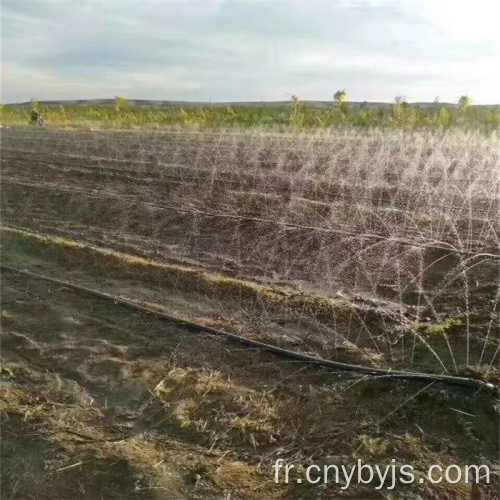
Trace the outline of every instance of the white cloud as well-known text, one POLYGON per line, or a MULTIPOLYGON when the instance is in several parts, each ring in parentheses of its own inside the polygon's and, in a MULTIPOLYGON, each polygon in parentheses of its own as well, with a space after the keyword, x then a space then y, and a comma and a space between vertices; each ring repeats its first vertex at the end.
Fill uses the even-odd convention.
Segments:
POLYGON ((4 101, 28 100, 32 95, 41 98, 72 98, 111 97, 120 92, 132 98, 239 100, 287 99, 289 92, 311 99, 329 99, 336 88, 347 88, 355 100, 392 100, 394 95, 404 93, 410 100, 432 100, 437 93, 444 100, 455 100, 459 94, 470 93, 479 102, 499 102, 500 74, 500 2, 495 0, 401 0, 144 0, 84 0, 3 0, 2 49, 2 93, 4 101))

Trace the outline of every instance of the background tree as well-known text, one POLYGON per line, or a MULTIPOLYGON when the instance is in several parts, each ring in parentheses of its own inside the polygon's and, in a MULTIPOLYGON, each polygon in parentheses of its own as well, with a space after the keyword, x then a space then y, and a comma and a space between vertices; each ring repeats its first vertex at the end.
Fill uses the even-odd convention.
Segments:
POLYGON ((38 121, 40 116, 39 105, 38 101, 34 98, 31 98, 30 103, 30 123, 35 125, 38 121))
POLYGON ((348 110, 347 93, 345 89, 344 90, 340 90, 335 92, 333 96, 335 103, 336 108, 340 110, 342 112, 346 114, 348 110))
POLYGON ((127 100, 125 97, 119 96, 115 96, 114 106, 114 110, 118 113, 125 109, 127 105, 127 100))
POLYGON ((458 107, 459 111, 464 112, 469 109, 472 104, 472 100, 469 96, 465 95, 464 95, 459 98, 458 103, 458 107))
POLYGON ((296 95, 291 95, 293 110, 289 117, 288 116, 288 121, 292 126, 296 127, 300 127, 304 125, 305 118, 305 114, 302 112, 301 107, 300 98, 296 95))

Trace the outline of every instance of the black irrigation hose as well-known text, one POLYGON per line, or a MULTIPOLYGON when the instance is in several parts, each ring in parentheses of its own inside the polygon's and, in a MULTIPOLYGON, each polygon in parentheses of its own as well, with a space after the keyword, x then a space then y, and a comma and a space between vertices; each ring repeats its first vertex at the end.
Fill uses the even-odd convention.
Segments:
POLYGON ((240 343, 248 347, 264 350, 280 356, 309 363, 326 368, 358 373, 379 378, 419 381, 473 388, 478 390, 483 389, 498 392, 498 388, 488 383, 474 379, 461 377, 413 372, 393 371, 338 362, 322 359, 257 341, 222 330, 209 327, 150 309, 126 300, 92 289, 75 284, 0 263, 0 269, 5 270, 38 279, 47 281, 58 285, 101 298, 112 301, 116 304, 120 304, 128 308, 149 314, 183 326, 190 331, 201 333, 206 333, 216 336, 223 337, 231 341, 240 343))

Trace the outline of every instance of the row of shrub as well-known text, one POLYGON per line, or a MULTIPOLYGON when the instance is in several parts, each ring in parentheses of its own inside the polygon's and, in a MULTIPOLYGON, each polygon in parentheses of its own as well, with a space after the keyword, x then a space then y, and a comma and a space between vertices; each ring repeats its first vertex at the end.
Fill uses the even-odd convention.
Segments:
POLYGON ((53 125, 85 125, 94 123, 106 127, 129 128, 149 126, 166 127, 176 125, 201 128, 254 127, 328 128, 342 126, 412 128, 439 127, 440 128, 461 127, 485 130, 497 129, 500 125, 500 107, 480 107, 472 106, 469 98, 463 96, 456 106, 443 105, 417 106, 409 104, 402 98, 396 98, 392 105, 378 106, 368 104, 353 106, 348 103, 344 92, 337 92, 331 107, 319 108, 304 103, 294 95, 290 105, 256 105, 214 106, 164 107, 131 105, 124 97, 117 97, 113 105, 42 105, 33 100, 30 106, 1 106, 1 122, 6 125, 30 122, 34 110, 43 116, 45 121, 53 125))

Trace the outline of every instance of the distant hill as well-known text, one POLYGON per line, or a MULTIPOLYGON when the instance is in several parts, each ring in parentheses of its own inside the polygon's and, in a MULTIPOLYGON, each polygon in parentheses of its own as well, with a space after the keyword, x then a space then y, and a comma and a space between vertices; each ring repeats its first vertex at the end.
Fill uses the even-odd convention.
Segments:
MULTIPOLYGON (((158 100, 126 99, 130 105, 137 106, 166 107, 198 107, 202 106, 221 107, 225 107, 229 106, 234 107, 288 107, 292 106, 292 101, 262 101, 240 102, 204 102, 182 101, 158 100)), ((38 103, 48 106, 57 106, 61 105, 66 106, 90 106, 94 105, 111 106, 114 104, 114 99, 83 99, 79 100, 43 100, 38 103)), ((349 102, 349 105, 354 108, 390 107, 394 103, 380 102, 368 102, 349 102)), ((456 108, 458 104, 448 103, 420 102, 409 103, 411 106, 429 108, 438 107, 456 108)), ((301 103, 309 107, 323 109, 333 107, 333 101, 311 101, 305 100, 301 103)), ((473 107, 480 108, 498 108, 500 104, 489 104, 485 105, 473 105, 473 107)), ((29 102, 13 103, 7 105, 15 107, 25 107, 30 105, 30 101, 29 102)))

